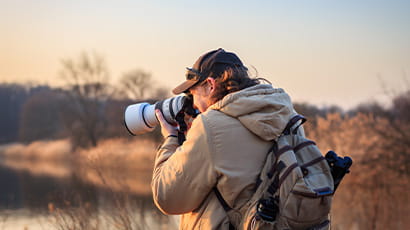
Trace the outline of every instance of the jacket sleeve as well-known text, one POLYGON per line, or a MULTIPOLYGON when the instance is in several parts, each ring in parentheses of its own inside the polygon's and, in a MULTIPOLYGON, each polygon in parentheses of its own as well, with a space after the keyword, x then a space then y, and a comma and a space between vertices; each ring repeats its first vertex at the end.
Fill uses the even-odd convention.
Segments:
POLYGON ((168 137, 163 144, 157 151, 154 167, 153 177, 151 185, 155 204, 164 214, 180 214, 190 212, 197 209, 215 185, 217 180, 217 173, 215 172, 211 156, 212 147, 212 143, 209 143, 209 138, 205 128, 201 114, 195 119, 183 145, 178 147, 178 140, 174 137, 168 137))

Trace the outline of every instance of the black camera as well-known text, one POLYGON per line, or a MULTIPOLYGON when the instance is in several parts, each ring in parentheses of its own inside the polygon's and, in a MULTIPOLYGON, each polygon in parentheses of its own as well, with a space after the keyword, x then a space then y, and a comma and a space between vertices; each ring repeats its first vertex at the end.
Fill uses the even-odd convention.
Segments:
POLYGON ((259 200, 259 202, 257 206, 257 213, 263 220, 271 222, 275 220, 277 215, 279 212, 279 197, 274 197, 276 198, 270 197, 268 198, 259 200))
POLYGON ((334 182, 334 190, 335 192, 337 188, 341 181, 345 175, 346 174, 350 172, 349 168, 350 168, 353 162, 351 158, 347 156, 343 157, 339 157, 336 153, 332 151, 328 151, 328 152, 325 156, 331 170, 331 172, 334 182))

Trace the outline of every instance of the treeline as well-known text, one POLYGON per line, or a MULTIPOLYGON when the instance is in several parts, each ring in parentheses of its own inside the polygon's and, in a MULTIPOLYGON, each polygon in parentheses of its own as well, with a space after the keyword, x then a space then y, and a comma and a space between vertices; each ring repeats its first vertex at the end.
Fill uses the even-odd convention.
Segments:
MULTIPOLYGON (((153 102, 168 97, 167 90, 162 88, 155 88, 152 82, 150 74, 140 70, 136 70, 124 75, 119 85, 115 86, 101 83, 92 83, 76 82, 64 88, 54 88, 44 85, 0 84, 0 143, 19 142, 28 142, 46 139, 72 138, 74 144, 81 147, 96 146, 100 138, 121 137, 129 136, 123 125, 123 113, 126 106, 139 101, 153 102)), ((349 111, 343 111, 340 107, 334 106, 320 108, 314 105, 305 103, 295 103, 295 109, 300 113, 308 117, 311 123, 315 124, 318 118, 337 113, 343 116, 352 117, 359 113, 385 118, 391 122, 397 120, 410 122, 410 93, 406 92, 393 98, 391 107, 387 108, 377 103, 363 104, 349 111)), ((158 138, 158 131, 147 135, 150 138, 158 138)))
MULTIPOLYGON (((114 137, 128 137, 129 135, 123 125, 123 113, 126 106, 139 101, 126 98, 108 98, 103 101, 81 100, 74 100, 75 93, 61 88, 52 88, 48 86, 41 85, 37 86, 30 86, 15 84, 0 84, 0 105, 1 109, 0 118, 0 143, 22 142, 26 143, 38 140, 48 140, 66 138, 70 138, 76 146, 82 147, 97 146, 99 139, 114 137)), ((143 101, 155 102, 160 97, 154 97, 143 101)), ((156 132, 146 136, 150 138, 158 138, 156 132)))
MULTIPOLYGON (((98 145, 99 140, 112 137, 128 137, 129 135, 123 125, 123 113, 126 106, 142 101, 152 102, 169 97, 168 89, 159 86, 152 78, 151 74, 137 68, 122 75, 119 82, 112 83, 104 59, 97 55, 89 55, 85 53, 76 59, 66 59, 62 61, 62 66, 59 77, 65 82, 63 87, 55 88, 45 85, 0 84, 0 144, 15 142, 31 142, 36 140, 70 138, 74 147, 92 147, 98 145)), ((160 138, 157 130, 142 137, 156 139, 160 138)))
MULTIPOLYGON (((90 147, 98 145, 98 141, 104 138, 129 136, 123 125, 123 114, 125 107, 130 104, 143 101, 152 102, 171 96, 168 89, 162 87, 153 80, 150 73, 137 69, 127 72, 121 76, 119 82, 112 83, 107 65, 102 57, 95 54, 84 53, 77 58, 62 60, 59 77, 64 83, 63 87, 55 88, 45 85, 0 84, 0 143, 21 142, 29 142, 37 140, 51 139, 70 138, 74 147, 90 147)), ((295 103, 295 110, 308 117, 313 125, 317 124, 318 118, 323 118, 330 114, 339 114, 343 117, 352 117, 360 113, 384 118, 397 127, 396 121, 405 122, 410 121, 410 90, 392 98, 392 104, 389 108, 376 103, 363 104, 349 111, 343 111, 339 106, 332 106, 320 108, 311 104, 301 103, 295 103)), ((159 140, 160 136, 158 130, 143 136, 159 140)), ((314 125, 310 130, 315 130, 314 125)))

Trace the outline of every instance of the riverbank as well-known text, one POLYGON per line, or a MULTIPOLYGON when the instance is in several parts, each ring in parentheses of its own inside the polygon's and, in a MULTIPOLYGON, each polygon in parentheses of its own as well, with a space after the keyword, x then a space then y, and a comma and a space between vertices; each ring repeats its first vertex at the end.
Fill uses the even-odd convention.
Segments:
POLYGON ((46 176, 56 178, 65 178, 75 176, 84 182, 115 191, 130 193, 141 196, 151 196, 150 183, 155 152, 156 145, 153 141, 135 139, 131 140, 125 139, 110 139, 101 142, 98 147, 85 150, 73 150, 68 140, 44 141, 37 141, 26 145, 17 143, 0 147, 1 166, 28 173, 34 176, 46 176))

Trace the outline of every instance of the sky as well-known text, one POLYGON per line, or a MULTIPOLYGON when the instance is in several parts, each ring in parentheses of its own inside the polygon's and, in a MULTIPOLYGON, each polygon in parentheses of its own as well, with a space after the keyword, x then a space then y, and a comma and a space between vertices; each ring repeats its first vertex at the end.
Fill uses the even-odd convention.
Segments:
POLYGON ((82 52, 96 53, 104 57, 110 72, 112 83, 118 81, 123 74, 134 69, 142 69, 151 73, 157 84, 171 89, 184 80, 185 67, 190 67, 201 54, 219 47, 236 53, 255 75, 268 79, 276 87, 284 88, 296 102, 304 102, 322 106, 338 105, 346 109, 375 100, 384 103, 390 98, 386 91, 399 92, 410 89, 410 1, 400 0, 286 0, 281 1, 269 0, 232 0, 224 1, 210 0, 206 1, 192 0, 157 1, 121 0, 112 1, 104 0, 0 0, 0 82, 34 82, 56 86, 63 84, 59 75, 62 59, 77 59, 82 52))

